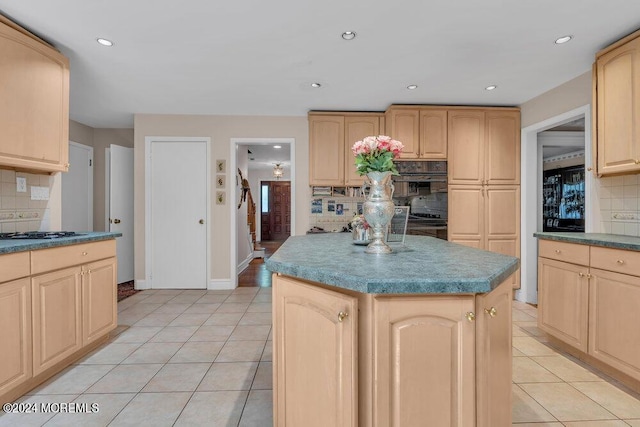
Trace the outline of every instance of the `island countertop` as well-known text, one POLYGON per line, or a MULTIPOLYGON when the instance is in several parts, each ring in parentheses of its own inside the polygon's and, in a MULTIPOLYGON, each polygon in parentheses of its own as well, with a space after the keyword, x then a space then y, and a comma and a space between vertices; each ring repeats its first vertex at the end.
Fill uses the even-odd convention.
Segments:
POLYGON ((27 251, 43 249, 89 242, 113 239, 123 235, 117 232, 82 232, 74 236, 64 237, 60 237, 49 239, 16 239, 0 240, 0 254, 4 254, 27 251))
POLYGON ((363 293, 382 294, 423 294, 428 293, 473 294, 490 292, 518 269, 519 262, 517 258, 472 248, 427 236, 406 236, 405 245, 392 247, 393 253, 380 255, 364 253, 366 246, 353 245, 350 233, 329 233, 322 234, 290 237, 266 262, 267 269, 273 272, 363 293))

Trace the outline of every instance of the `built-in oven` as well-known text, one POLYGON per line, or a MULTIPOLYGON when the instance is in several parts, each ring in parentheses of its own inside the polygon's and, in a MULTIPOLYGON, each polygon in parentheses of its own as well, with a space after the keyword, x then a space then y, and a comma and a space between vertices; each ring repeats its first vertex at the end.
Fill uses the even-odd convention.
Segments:
POLYGON ((409 206, 409 215, 406 232, 410 235, 425 235, 447 240, 448 203, 447 184, 447 161, 400 161, 396 163, 400 176, 393 176, 394 190, 394 203, 398 206, 409 206))

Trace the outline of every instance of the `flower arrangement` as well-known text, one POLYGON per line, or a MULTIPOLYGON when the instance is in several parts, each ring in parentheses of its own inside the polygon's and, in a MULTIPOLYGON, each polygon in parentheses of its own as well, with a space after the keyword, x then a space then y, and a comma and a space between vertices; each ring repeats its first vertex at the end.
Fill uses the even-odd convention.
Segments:
POLYGON ((377 136, 369 136, 360 141, 355 142, 352 148, 353 153, 356 157, 355 162, 357 169, 358 175, 365 175, 369 172, 390 172, 395 175, 399 175, 393 160, 399 158, 404 146, 401 142, 392 139, 388 136, 382 135, 377 136))
POLYGON ((360 215, 356 214, 351 220, 350 223, 351 228, 354 229, 361 227, 365 229, 367 229, 370 227, 365 218, 364 215, 360 214, 360 215))

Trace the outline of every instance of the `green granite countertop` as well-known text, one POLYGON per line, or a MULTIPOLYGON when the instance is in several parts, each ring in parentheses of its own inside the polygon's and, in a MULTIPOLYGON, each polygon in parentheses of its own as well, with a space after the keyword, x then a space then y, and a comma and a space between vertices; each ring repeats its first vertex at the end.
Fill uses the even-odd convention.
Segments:
POLYGON ((75 236, 67 237, 62 237, 51 239, 30 239, 0 240, 0 254, 5 254, 10 253, 43 249, 54 247, 65 246, 81 243, 112 239, 122 236, 122 233, 110 232, 83 232, 75 236))
POLYGON ((364 253, 366 246, 353 245, 350 233, 328 233, 290 237, 266 262, 267 269, 273 272, 363 293, 386 294, 402 294, 445 293, 466 294, 485 293, 491 291, 517 270, 519 263, 517 258, 472 248, 425 236, 406 236, 404 246, 392 246, 394 253, 379 255, 364 253))
POLYGON ((640 251, 640 237, 600 233, 591 233, 549 232, 536 232, 533 236, 541 239, 561 241, 575 243, 599 246, 629 250, 640 251))

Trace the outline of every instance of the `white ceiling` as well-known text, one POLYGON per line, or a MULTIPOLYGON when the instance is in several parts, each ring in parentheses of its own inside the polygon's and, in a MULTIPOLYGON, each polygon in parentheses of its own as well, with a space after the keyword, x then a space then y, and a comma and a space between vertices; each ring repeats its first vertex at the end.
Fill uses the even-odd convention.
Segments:
POLYGON ((248 164, 250 169, 268 170, 273 168, 276 163, 280 164, 285 169, 289 169, 291 163, 290 158, 290 148, 288 144, 262 144, 258 145, 247 145, 249 152, 250 150, 248 164), (281 148, 275 148, 276 145, 280 145, 281 148))
POLYGON ((391 103, 518 105, 589 70, 596 51, 640 27, 640 1, 634 0, 347 0, 327 0, 320 2, 297 0, 191 1, 147 0, 0 0, 1 12, 57 46, 71 60, 71 119, 95 127, 133 127, 133 113, 244 115, 305 115, 310 109, 384 111, 391 103), (107 49, 96 44, 97 36, 112 39, 116 45, 107 49), (555 46, 554 39, 567 34, 575 35, 571 42, 555 46), (357 38, 347 43, 339 35, 348 30, 357 32, 357 38), (490 93, 483 88, 492 83, 499 87, 490 93), (412 92, 405 89, 410 83, 420 86, 412 92), (310 88, 312 81, 324 85, 319 89, 310 88))

